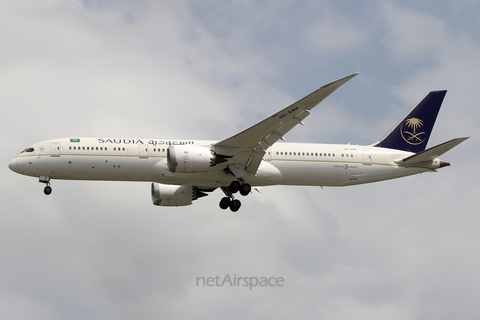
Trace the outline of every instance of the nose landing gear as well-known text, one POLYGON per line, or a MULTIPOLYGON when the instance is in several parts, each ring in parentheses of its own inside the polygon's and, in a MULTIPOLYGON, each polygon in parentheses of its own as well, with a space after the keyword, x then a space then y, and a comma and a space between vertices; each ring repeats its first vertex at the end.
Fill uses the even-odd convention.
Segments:
POLYGON ((44 191, 45 195, 50 195, 52 191, 52 189, 48 184, 46 187, 45 185, 44 191))
POLYGON ((46 176, 40 176, 39 181, 41 183, 45 183, 46 185, 44 189, 44 194, 46 195, 50 195, 52 191, 52 189, 50 185, 50 177, 46 176))

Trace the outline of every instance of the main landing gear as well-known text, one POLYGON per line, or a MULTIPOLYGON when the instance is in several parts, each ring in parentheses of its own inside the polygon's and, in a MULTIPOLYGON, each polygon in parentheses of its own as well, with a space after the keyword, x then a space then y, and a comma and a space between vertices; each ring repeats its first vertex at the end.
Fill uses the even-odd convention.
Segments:
POLYGON ((237 212, 241 206, 241 202, 237 199, 234 198, 233 194, 239 192, 243 197, 249 194, 251 190, 250 184, 238 181, 233 181, 229 187, 224 187, 220 188, 225 192, 226 197, 222 198, 219 204, 220 208, 224 210, 228 208, 233 212, 237 212))
POLYGON ((52 189, 50 185, 50 177, 46 176, 40 176, 39 181, 39 182, 47 184, 46 185, 44 189, 44 194, 46 195, 50 195, 52 191, 52 189))

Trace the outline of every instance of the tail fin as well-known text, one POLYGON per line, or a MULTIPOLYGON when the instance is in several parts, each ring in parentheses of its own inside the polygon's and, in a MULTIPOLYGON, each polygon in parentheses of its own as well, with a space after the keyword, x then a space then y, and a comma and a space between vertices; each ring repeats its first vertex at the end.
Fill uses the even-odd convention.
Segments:
POLYGON ((431 91, 401 120, 377 143, 373 146, 407 151, 417 153, 423 151, 426 147, 441 105, 447 91, 445 89, 440 91, 431 91))

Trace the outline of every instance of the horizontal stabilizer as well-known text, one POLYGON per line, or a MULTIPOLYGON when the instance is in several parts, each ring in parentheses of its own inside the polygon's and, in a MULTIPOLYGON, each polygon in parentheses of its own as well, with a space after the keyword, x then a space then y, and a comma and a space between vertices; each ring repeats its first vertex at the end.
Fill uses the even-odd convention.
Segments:
POLYGON ((432 161, 464 141, 468 139, 468 136, 463 138, 456 138, 420 152, 413 155, 400 160, 394 161, 398 164, 405 164, 410 165, 422 162, 432 161))

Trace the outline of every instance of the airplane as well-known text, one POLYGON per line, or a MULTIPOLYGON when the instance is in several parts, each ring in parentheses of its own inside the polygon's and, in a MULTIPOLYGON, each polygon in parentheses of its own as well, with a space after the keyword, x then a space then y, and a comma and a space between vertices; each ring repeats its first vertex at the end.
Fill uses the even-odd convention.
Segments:
POLYGON ((457 138, 427 149, 425 149, 447 90, 431 91, 378 142, 366 146, 354 145, 276 142, 296 126, 301 125, 312 109, 342 85, 359 74, 355 73, 323 86, 305 97, 258 123, 232 136, 220 141, 166 139, 112 138, 96 138, 76 137, 48 140, 33 144, 18 154, 9 164, 9 168, 16 173, 39 178, 39 182, 45 183, 44 193, 49 196, 52 191, 50 184, 51 179, 84 180, 134 181, 151 182, 151 195, 153 204, 159 206, 185 206, 219 188, 225 193, 219 204, 220 208, 237 212, 241 206, 240 200, 235 198, 235 194, 246 196, 255 188, 276 185, 327 186, 350 186, 398 178, 425 172, 433 172, 451 164, 438 157, 469 138, 457 138))

